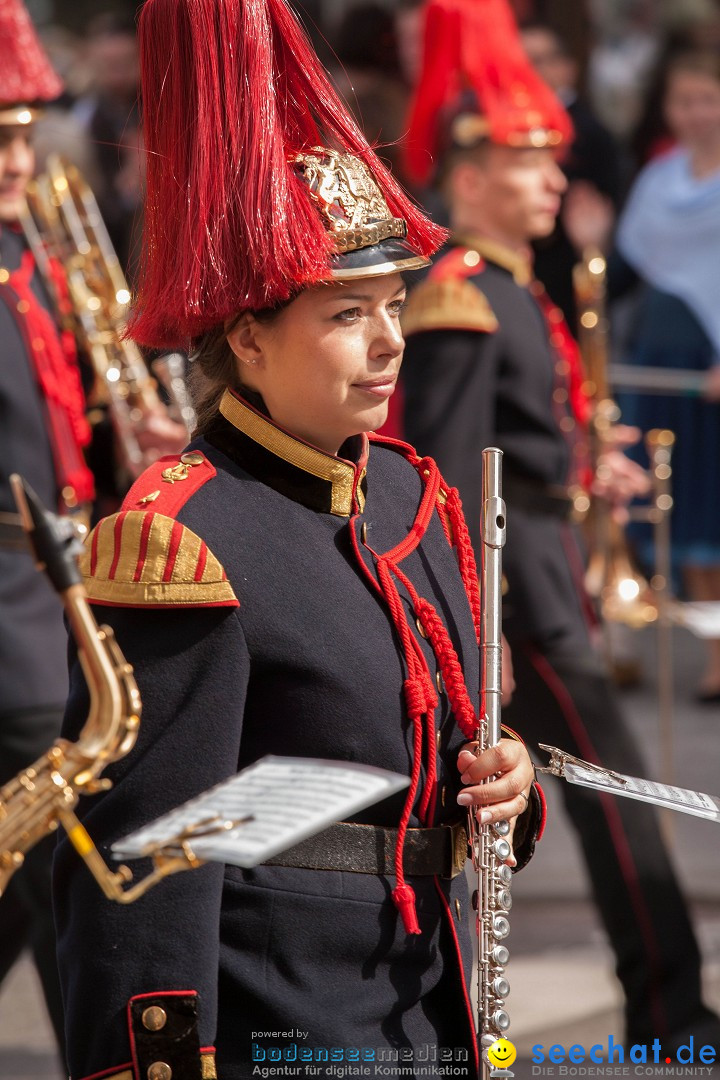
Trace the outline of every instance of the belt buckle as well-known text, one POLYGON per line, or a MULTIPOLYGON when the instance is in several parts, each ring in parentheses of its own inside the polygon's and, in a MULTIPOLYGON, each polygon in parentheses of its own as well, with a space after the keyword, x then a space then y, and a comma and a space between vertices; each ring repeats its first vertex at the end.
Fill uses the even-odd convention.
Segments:
POLYGON ((450 872, 442 875, 444 879, 451 880, 463 872, 468 855, 468 836, 465 823, 461 821, 451 825, 443 825, 442 827, 449 830, 450 834, 450 872))

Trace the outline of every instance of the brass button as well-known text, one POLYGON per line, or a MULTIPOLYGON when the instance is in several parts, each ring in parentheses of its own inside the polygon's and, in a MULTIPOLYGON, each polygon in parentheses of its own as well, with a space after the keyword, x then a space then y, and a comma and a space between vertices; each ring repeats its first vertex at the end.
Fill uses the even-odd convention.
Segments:
POLYGON ((456 914, 458 923, 461 919, 462 910, 460 901, 456 898, 455 903, 456 914))
POLYGON ((442 694, 445 692, 444 682, 443 680, 442 673, 439 669, 436 673, 436 685, 439 693, 442 694))
POLYGON ((17 304, 17 309, 18 313, 22 314, 26 314, 30 309, 30 303, 24 300, 20 300, 17 304))
POLYGON ((438 730, 436 739, 438 750, 441 747, 442 735, 441 731, 439 731, 438 730))
POLYGON ((367 542, 367 523, 363 522, 361 529, 361 540, 364 546, 367 542))
POLYGON ((4 284, 8 282, 10 277, 9 271, 5 268, 0 268, 0 283, 4 284))
POLYGON ((191 466, 196 466, 204 463, 205 459, 203 454, 197 451, 192 451, 183 454, 180 458, 180 460, 183 464, 191 466))
POLYGON ((466 266, 470 268, 478 266, 481 261, 481 255, 476 251, 471 249, 466 252, 463 258, 463 261, 466 266))
POLYGON ((159 1006, 152 1006, 145 1009, 142 1015, 142 1022, 145 1028, 150 1031, 159 1031, 164 1027, 167 1021, 167 1014, 163 1008, 159 1006))
POLYGON ((170 1066, 163 1062, 155 1062, 149 1066, 147 1073, 148 1080, 171 1080, 172 1076, 172 1070, 170 1066))
POLYGON ((416 619, 416 625, 419 633, 423 638, 427 639, 427 634, 421 621, 418 616, 416 619))

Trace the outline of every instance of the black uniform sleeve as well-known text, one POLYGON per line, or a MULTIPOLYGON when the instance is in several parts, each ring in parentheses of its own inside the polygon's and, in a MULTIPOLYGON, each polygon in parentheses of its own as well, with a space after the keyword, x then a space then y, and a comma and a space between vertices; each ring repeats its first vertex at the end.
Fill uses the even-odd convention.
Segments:
POLYGON ((466 518, 475 549, 479 550, 479 533, 482 463, 482 450, 495 443, 495 388, 498 365, 498 351, 495 335, 472 331, 443 329, 412 334, 407 340, 403 366, 405 397, 405 430, 407 438, 419 453, 434 458, 447 482, 461 491, 466 518))
MULTIPOLYGON (((67 839, 62 837, 55 857, 54 883, 59 962, 65 1003, 69 1066, 74 1080, 108 1070, 132 1069, 137 1080, 146 1075, 141 1056, 153 1060, 152 1045, 145 1052, 129 1031, 139 1007, 134 999, 155 1001, 155 996, 185 991, 176 999, 183 1015, 170 1014, 165 1033, 173 1022, 189 1033, 183 1044, 196 1061, 183 1062, 176 1075, 201 1076, 198 1048, 211 1048, 215 1039, 220 909, 224 867, 215 863, 165 880, 131 906, 121 906, 106 899, 67 839), (197 1009, 197 1026, 190 1014, 197 1009)), ((77 811, 108 864, 117 867, 109 849, 113 842, 236 772, 249 666, 244 635, 235 609, 145 610, 103 608, 99 616, 113 625, 118 642, 134 668, 144 705, 138 741, 127 756, 103 772, 114 784, 109 792, 82 799, 77 811)), ((76 740, 88 713, 87 691, 77 662, 73 665, 64 736, 76 740)), ((135 881, 144 876, 151 864, 145 860, 131 863, 135 881)))

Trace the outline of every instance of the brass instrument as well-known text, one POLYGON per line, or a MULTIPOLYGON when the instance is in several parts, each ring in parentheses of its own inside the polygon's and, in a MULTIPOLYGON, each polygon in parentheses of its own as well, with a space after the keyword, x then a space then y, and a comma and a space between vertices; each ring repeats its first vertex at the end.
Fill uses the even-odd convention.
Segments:
MULTIPOLYGON (((649 583, 633 563, 622 526, 614 519, 609 503, 603 498, 584 498, 585 506, 589 503, 585 523, 590 548, 585 583, 588 593, 599 602, 604 619, 639 629, 658 619, 660 602, 656 594, 659 582, 649 583)), ((593 403, 590 430, 592 471, 602 478, 602 467, 598 460, 611 440, 612 427, 620 418, 620 412, 610 393, 607 376, 608 370, 607 325, 605 310, 606 260, 598 250, 588 249, 574 269, 574 286, 578 309, 580 347, 586 370, 585 389, 593 403)), ((670 452, 674 439, 671 432, 650 432, 645 439, 651 466, 651 478, 653 482, 653 501, 651 507, 631 510, 632 517, 649 520, 658 525, 673 504, 667 489, 670 473, 670 452)))
MULTIPOLYGON (((96 380, 90 404, 107 405, 122 449, 123 463, 134 479, 144 467, 143 453, 135 433, 135 425, 150 413, 164 412, 167 408, 158 394, 156 382, 138 346, 123 337, 131 293, 92 192, 77 168, 57 155, 47 157, 46 171, 28 185, 27 210, 22 222, 26 237, 61 317, 76 336, 91 360, 96 380), (67 279, 71 312, 65 312, 49 269, 49 256, 61 262, 67 279)), ((178 353, 155 362, 153 369, 165 384, 177 418, 191 434, 196 420, 183 378, 178 378, 178 353)))
POLYGON ((79 652, 79 658, 90 692, 90 713, 76 743, 59 738, 46 754, 0 789, 0 896, 14 873, 22 865, 26 852, 61 824, 108 899, 128 905, 166 876, 201 864, 189 846, 190 835, 177 838, 180 854, 168 854, 161 850, 153 854, 154 869, 147 877, 128 889, 132 874, 125 865, 113 872, 106 864, 74 812, 80 795, 90 795, 109 788, 110 782, 99 777, 107 765, 124 757, 134 747, 140 723, 141 701, 130 665, 126 662, 110 627, 97 625, 88 603, 75 556, 83 548, 71 520, 48 512, 18 475, 11 477, 14 495, 39 565, 44 568, 61 597, 79 652))
MULTIPOLYGON (((510 953, 502 942, 510 930, 508 915, 511 905, 510 885, 512 873, 506 861, 512 851, 507 838, 510 826, 507 820, 484 826, 478 826, 474 806, 468 809, 468 826, 473 866, 477 876, 477 923, 478 945, 477 974, 478 1024, 482 1080, 514 1076, 512 1072, 494 1067, 487 1057, 487 1049, 509 1029, 510 1020, 504 1004, 511 987, 504 973, 510 953)), ((502 499, 501 450, 494 448, 483 450, 482 541, 481 592, 482 608, 480 726, 477 733, 478 753, 496 744, 501 736, 500 719, 502 683, 502 547, 505 541, 505 505, 502 499)))

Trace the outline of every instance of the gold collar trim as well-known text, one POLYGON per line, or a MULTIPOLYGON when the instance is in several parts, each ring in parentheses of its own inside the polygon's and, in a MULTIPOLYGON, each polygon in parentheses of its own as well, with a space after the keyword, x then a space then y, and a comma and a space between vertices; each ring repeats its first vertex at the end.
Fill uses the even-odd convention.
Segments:
POLYGON ((509 271, 518 285, 526 288, 533 279, 531 257, 512 249, 496 241, 483 237, 470 234, 453 234, 451 239, 454 243, 471 248, 476 251, 483 257, 509 271))
MULTIPOLYGON (((353 463, 328 454, 284 431, 240 400, 230 389, 226 389, 220 402, 219 411, 227 421, 254 441, 289 464, 331 485, 331 514, 348 517, 353 513, 353 499, 358 471, 353 463)), ((367 450, 367 437, 363 436, 366 444, 364 458, 367 450)), ((358 484, 358 498, 361 490, 358 484)))

